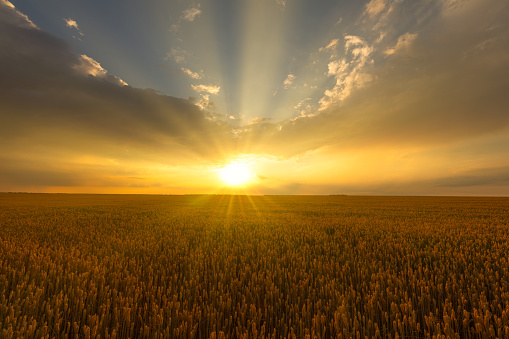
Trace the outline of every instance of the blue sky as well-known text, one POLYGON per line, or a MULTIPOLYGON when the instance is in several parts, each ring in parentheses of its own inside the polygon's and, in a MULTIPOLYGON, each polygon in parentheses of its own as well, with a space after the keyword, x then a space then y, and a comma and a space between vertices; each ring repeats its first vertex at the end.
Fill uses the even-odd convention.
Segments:
POLYGON ((121 3, 100 1, 68 2, 12 1, 15 6, 41 28, 68 41, 76 53, 86 55, 99 62, 102 67, 135 87, 154 89, 168 95, 185 98, 207 96, 221 113, 248 120, 258 117, 284 119, 299 116, 299 109, 293 108, 301 103, 317 105, 326 88, 332 86, 335 80, 327 75, 329 55, 318 51, 333 40, 367 31, 363 21, 364 4, 360 2, 316 1, 268 1, 203 1, 199 2, 177 1, 129 1, 121 3), (220 89, 217 94, 194 90, 192 86, 203 85, 220 89))
POLYGON ((0 1, 0 57, 1 143, 0 190, 95 192, 203 193, 221 191, 218 172, 230 163, 247 163, 258 178, 243 188, 252 193, 314 194, 346 193, 357 194, 418 194, 509 195, 509 19, 509 5, 504 0, 431 0, 301 1, 279 0, 224 1, 0 1))

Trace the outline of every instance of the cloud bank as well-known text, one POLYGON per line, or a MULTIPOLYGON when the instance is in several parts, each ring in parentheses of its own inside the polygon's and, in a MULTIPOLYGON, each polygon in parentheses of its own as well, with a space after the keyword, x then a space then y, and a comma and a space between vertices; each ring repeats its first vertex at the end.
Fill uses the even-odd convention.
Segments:
MULTIPOLYGON (((105 175, 115 178, 133 175, 128 170, 120 176, 113 162, 133 162, 168 165, 182 164, 197 159, 216 159, 233 146, 230 128, 220 121, 214 121, 191 101, 163 95, 152 90, 131 88, 119 78, 110 74, 95 60, 88 56, 75 54, 66 42, 38 29, 14 8, 0 4, 0 109, 0 155, 0 186, 8 188, 18 185, 67 185, 76 184, 86 176, 90 179, 83 181, 92 186, 106 185, 105 175), (82 163, 87 158, 92 160, 93 166, 82 163), (95 182, 94 177, 103 178, 95 182)), ((203 91, 216 92, 220 89, 204 86, 203 91)))

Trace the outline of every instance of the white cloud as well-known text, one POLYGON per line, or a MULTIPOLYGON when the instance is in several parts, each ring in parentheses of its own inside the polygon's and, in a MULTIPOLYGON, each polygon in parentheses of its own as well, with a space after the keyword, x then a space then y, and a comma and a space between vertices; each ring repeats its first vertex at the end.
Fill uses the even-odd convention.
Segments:
POLYGON ((276 0, 276 2, 283 10, 286 6, 286 0, 276 0))
POLYGON ((385 9, 386 5, 386 4, 385 0, 371 0, 367 5, 366 3, 364 14, 370 16, 368 17, 373 18, 379 14, 385 9))
POLYGON ((309 97, 302 100, 296 105, 295 104, 294 109, 299 113, 299 117, 296 118, 296 119, 304 117, 311 117, 313 116, 317 113, 313 105, 309 102, 313 99, 309 97))
POLYGON ((190 22, 194 21, 195 18, 203 12, 200 9, 200 5, 198 4, 197 6, 193 7, 190 8, 184 11, 181 17, 181 20, 189 21, 190 22))
POLYGON ((66 24, 67 27, 76 29, 76 30, 81 36, 85 36, 84 35, 81 31, 79 27, 77 22, 74 20, 70 18, 65 18, 63 19, 66 24))
POLYGON ((212 94, 218 94, 220 90, 220 86, 208 85, 201 84, 199 85, 191 85, 192 89, 197 92, 204 92, 212 94))
POLYGON ((179 31, 181 23, 184 21, 191 22, 193 22, 202 12, 200 8, 200 4, 197 5, 192 7, 187 9, 188 10, 183 11, 182 15, 178 18, 178 21, 170 26, 170 31, 177 33, 179 31))
POLYGON ((79 63, 75 64, 73 67, 74 69, 83 75, 88 75, 99 78, 102 78, 119 85, 124 86, 129 85, 124 81, 117 77, 112 75, 108 75, 107 71, 101 66, 99 62, 98 62, 92 58, 85 55, 81 55, 79 59, 79 63))
POLYGON ((81 55, 80 59, 80 63, 74 66, 74 69, 85 75, 90 75, 96 77, 102 77, 106 76, 107 72, 104 68, 101 67, 100 63, 93 59, 85 55, 81 55))
MULTIPOLYGON (((371 21, 371 29, 378 31, 383 29, 387 29, 387 26, 392 27, 395 22, 400 22, 403 18, 394 17, 390 14, 395 14, 394 9, 398 7, 402 2, 402 0, 389 1, 387 0, 372 0, 366 4, 365 9, 361 17, 361 19, 365 25, 367 20, 371 21)), ((417 1, 414 3, 422 3, 417 1)))
POLYGON ((363 71, 365 67, 374 61, 370 57, 374 48, 358 36, 348 35, 345 38, 345 50, 349 58, 343 58, 329 62, 327 75, 335 77, 336 82, 333 88, 324 92, 324 96, 319 100, 320 106, 320 110, 324 110, 333 104, 337 103, 345 99, 351 94, 354 89, 362 87, 373 79, 363 71))
POLYGON ((373 51, 373 47, 369 46, 364 40, 359 37, 355 36, 348 35, 344 37, 346 41, 345 46, 346 52, 350 51, 354 58, 357 62, 357 64, 362 66, 366 63, 369 56, 373 51))
POLYGON ((364 45, 364 41, 359 37, 358 36, 346 35, 345 38, 346 42, 345 43, 345 48, 348 50, 350 47, 360 45, 364 45))
POLYGON ((345 72, 349 65, 344 58, 340 60, 337 60, 333 61, 328 64, 328 74, 329 76, 333 76, 345 72))
POLYGON ((386 50, 384 53, 387 55, 391 55, 396 53, 400 53, 408 50, 411 46, 417 37, 417 34, 405 33, 399 37, 397 42, 395 46, 391 48, 386 50))
POLYGON ((203 110, 209 108, 213 107, 213 105, 210 100, 210 95, 206 94, 201 94, 201 98, 195 105, 199 107, 199 108, 203 110))
POLYGON ((339 41, 339 39, 333 39, 327 46, 323 47, 322 46, 319 50, 320 52, 331 49, 338 45, 339 41))
POLYGON ((183 68, 185 67, 181 68, 182 71, 189 76, 194 79, 201 79, 203 78, 203 74, 202 71, 198 73, 199 72, 194 72, 187 68, 183 68))
POLYGON ((172 59, 177 63, 180 64, 185 62, 185 59, 186 57, 189 53, 184 50, 180 48, 175 48, 177 49, 172 49, 167 55, 165 59, 165 60, 172 59))
POLYGON ((66 23, 67 27, 75 28, 75 29, 79 30, 79 29, 78 25, 76 21, 70 18, 64 18, 64 22, 66 23))
POLYGON ((283 85, 284 83, 284 88, 287 89, 292 85, 296 77, 296 76, 292 74, 288 74, 287 78, 285 79, 283 85))

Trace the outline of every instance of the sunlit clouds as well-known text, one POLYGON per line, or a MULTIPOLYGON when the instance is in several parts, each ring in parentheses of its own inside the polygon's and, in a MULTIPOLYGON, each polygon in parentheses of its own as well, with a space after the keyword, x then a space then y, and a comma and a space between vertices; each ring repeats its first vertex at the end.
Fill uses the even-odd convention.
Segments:
POLYGON ((84 75, 89 75, 95 77, 101 78, 121 85, 128 85, 123 80, 117 77, 110 75, 108 75, 106 70, 102 68, 100 64, 95 60, 85 55, 81 55, 77 63, 72 67, 76 70, 84 75))
POLYGON ((14 23, 19 26, 32 29, 39 29, 28 17, 28 16, 17 10, 11 2, 7 0, 0 0, 0 6, 4 7, 1 19, 8 23, 14 23))
MULTIPOLYGON (((332 89, 324 92, 325 96, 320 99, 321 111, 327 108, 331 105, 343 100, 348 97, 355 88, 361 87, 371 80, 371 75, 362 71, 368 64, 373 63, 373 59, 370 59, 370 56, 373 51, 372 47, 359 37, 348 35, 344 37, 345 42, 344 49, 346 55, 350 57, 348 62, 348 58, 343 58, 329 62, 328 67, 328 75, 334 77, 336 84, 332 89)), ((326 49, 330 49, 336 45, 329 44, 326 49)), ((330 56, 332 60, 335 55, 330 56)))
POLYGON ((186 21, 192 22, 201 12, 200 8, 199 10, 200 5, 199 4, 195 7, 192 7, 184 11, 184 12, 181 18, 186 21))
POLYGON ((417 38, 417 34, 405 33, 399 37, 395 46, 386 50, 384 53, 388 55, 391 55, 395 53, 401 53, 407 51, 409 51, 412 45, 413 41, 417 38))
POLYGON ((295 79, 295 75, 291 74, 289 74, 286 79, 285 78, 283 85, 284 83, 284 88, 287 89, 292 85, 295 79))
POLYGON ((366 14, 371 18, 373 18, 382 12, 386 6, 386 1, 384 0, 371 0, 366 4, 365 9, 365 14, 366 14))
POLYGON ((75 30, 78 34, 78 38, 77 36, 73 36, 74 38, 79 39, 84 36, 84 35, 80 29, 77 22, 74 20, 70 18, 64 18, 64 21, 67 27, 68 27, 75 30))
POLYGON ((183 68, 185 67, 181 68, 183 72, 193 79, 197 79, 198 80, 203 78, 203 72, 194 72, 187 68, 183 68))
POLYGON ((133 4, 63 3, 56 7, 35 1, 0 1, 0 191, 166 193, 221 193, 225 185, 230 193, 241 186, 222 183, 217 171, 240 159, 255 173, 241 192, 259 194, 416 194, 509 195, 509 32, 509 4, 502 0, 470 0, 409 2, 380 0, 335 2, 271 1, 255 2, 174 2, 133 4))
POLYGON ((209 85, 199 84, 201 85, 191 85, 192 89, 196 91, 197 92, 204 92, 212 94, 218 94, 220 90, 220 88, 219 86, 209 85))
POLYGON ((200 4, 196 4, 198 5, 189 8, 183 11, 183 12, 176 23, 171 26, 171 30, 175 32, 179 30, 182 22, 193 22, 197 16, 201 15, 200 4))

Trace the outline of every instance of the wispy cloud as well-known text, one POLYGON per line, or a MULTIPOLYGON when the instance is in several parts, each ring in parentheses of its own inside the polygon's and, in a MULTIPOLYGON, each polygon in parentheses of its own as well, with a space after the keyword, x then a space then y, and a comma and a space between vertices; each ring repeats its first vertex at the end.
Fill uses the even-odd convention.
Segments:
POLYGON ((184 22, 193 22, 202 12, 200 8, 200 4, 197 4, 183 11, 179 18, 178 18, 177 22, 171 25, 170 30, 174 32, 178 32, 183 21, 184 22))
POLYGON ((202 79, 203 77, 203 71, 199 72, 194 72, 187 68, 184 68, 184 67, 180 69, 186 74, 193 79, 202 79))
POLYGON ((294 84, 293 83, 296 78, 297 77, 293 74, 288 74, 287 78, 284 80, 283 84, 285 89, 291 88, 290 87, 294 84))
POLYGON ((386 8, 387 4, 386 5, 386 0, 371 0, 370 2, 366 4, 364 14, 370 17, 371 18, 373 18, 379 14, 386 8))
POLYGON ((165 60, 172 59, 177 63, 180 64, 185 63, 186 58, 189 54, 188 52, 179 47, 178 48, 174 48, 167 54, 165 60))
POLYGON ((344 37, 345 43, 345 49, 348 59, 346 57, 329 62, 327 75, 335 78, 335 84, 333 88, 324 92, 324 96, 320 100, 320 110, 326 109, 332 105, 342 101, 350 95, 354 89, 362 87, 372 79, 371 75, 362 71, 373 60, 369 57, 373 51, 373 47, 360 37, 351 35, 348 35, 344 37))
MULTIPOLYGON (((210 100, 210 95, 208 94, 201 93, 200 95, 200 99, 196 102, 196 106, 200 108, 202 110, 213 110, 215 107, 214 103, 210 100)), ((211 120, 214 120, 212 119, 208 118, 211 120)))
POLYGON ((304 117, 310 117, 316 114, 316 110, 310 102, 313 99, 309 97, 302 100, 296 105, 295 104, 294 108, 299 114, 299 118, 304 117))
POLYGON ((184 11, 181 17, 182 20, 190 22, 194 21, 196 17, 200 15, 202 12, 200 8, 200 4, 197 5, 188 9, 184 11))
POLYGON ((395 46, 386 50, 384 53, 387 55, 392 55, 396 53, 403 53, 409 51, 413 43, 417 37, 417 33, 405 33, 399 37, 397 42, 395 46))
POLYGON ((191 85, 192 89, 197 92, 204 92, 212 94, 218 94, 220 90, 220 86, 199 84, 201 85, 191 85))
MULTIPOLYGON (((77 22, 74 20, 70 18, 65 18, 63 19, 67 27, 72 28, 76 30, 80 36, 84 36, 84 35, 80 29, 77 22)), ((78 37, 77 39, 79 39, 78 37)))
POLYGON ((334 48, 339 44, 339 39, 334 39, 330 41, 330 42, 327 46, 323 47, 322 46, 319 50, 320 52, 333 49, 334 48))

